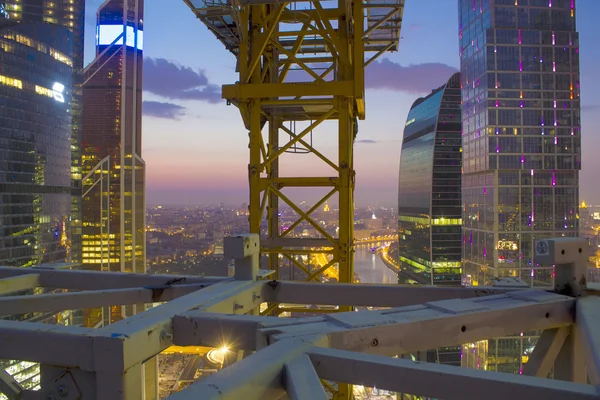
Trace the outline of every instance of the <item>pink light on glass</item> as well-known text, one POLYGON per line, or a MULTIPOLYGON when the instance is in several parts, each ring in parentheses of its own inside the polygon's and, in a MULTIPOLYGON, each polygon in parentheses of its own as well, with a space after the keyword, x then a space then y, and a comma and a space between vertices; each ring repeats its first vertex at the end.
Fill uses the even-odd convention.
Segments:
POLYGON ((524 106, 524 104, 522 100, 520 102, 520 108, 523 108, 524 106))
POLYGON ((554 144, 557 145, 557 138, 555 135, 554 140, 554 144))
POLYGON ((554 45, 556 44, 555 39, 555 34, 556 33, 552 32, 552 44, 554 45))
POLYGON ((556 184, 556 174, 554 171, 552 174, 552 186, 555 186, 556 184))
POLYGON ((556 62, 553 62, 553 72, 556 72, 556 62))
POLYGON ((534 176, 534 169, 531 169, 531 176, 534 176))
POLYGON ((557 106, 557 102, 558 101, 554 100, 554 108, 558 107, 557 106))
POLYGON ((522 34, 521 30, 518 30, 518 43, 521 44, 522 44, 522 34))
POLYGON ((499 107, 499 103, 497 99, 495 102, 495 107, 499 107))
POLYGON ((523 64, 521 60, 519 63, 519 71, 523 72, 521 71, 523 71, 523 64))
POLYGON ((524 163, 525 161, 525 157, 523 154, 521 158, 521 163, 524 163))
POLYGON ((574 9, 574 4, 575 0, 571 0, 570 4, 570 8, 573 9, 574 9))
POLYGON ((549 6, 551 9, 552 5, 552 0, 549 0, 549 6))
MULTIPOLYGON (((496 153, 499 153, 500 152, 499 147, 496 147, 496 153)), ((485 188, 484 190, 484 195, 485 193, 485 188)))

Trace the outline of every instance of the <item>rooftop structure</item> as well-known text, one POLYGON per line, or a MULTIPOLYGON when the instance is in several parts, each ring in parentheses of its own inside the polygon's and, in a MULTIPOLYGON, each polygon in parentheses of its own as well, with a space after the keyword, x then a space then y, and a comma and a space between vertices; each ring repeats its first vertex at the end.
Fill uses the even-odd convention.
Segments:
POLYGON ((1 376, 0 389, 11 399, 106 399, 123 400, 156 398, 145 390, 144 363, 171 345, 223 348, 225 344, 238 361, 174 394, 168 399, 271 399, 286 393, 292 399, 326 399, 338 381, 451 400, 468 398, 505 399, 510 397, 584 400, 600 398, 600 286, 585 282, 586 241, 567 237, 536 242, 540 262, 556 265, 556 284, 553 291, 522 289, 516 282, 498 281, 497 287, 427 287, 423 286, 322 284, 268 280, 273 271, 258 270, 259 246, 258 235, 242 235, 226 239, 226 256, 236 260, 235 277, 229 279, 188 276, 173 276, 65 270, 63 266, 30 269, 0 268, 0 293, 7 294, 36 287, 61 287, 79 292, 30 296, 6 296, 0 299, 0 314, 63 310, 76 304, 81 307, 165 302, 144 312, 99 329, 92 329, 0 320, 0 357, 41 362, 41 391, 23 390, 8 373, 1 376), (521 376, 410 361, 402 356, 427 348, 452 345, 531 330, 545 330, 521 376), (328 304, 392 308, 376 311, 355 311, 308 318, 279 318, 257 315, 262 303, 328 304), (555 380, 544 379, 553 370, 555 380))

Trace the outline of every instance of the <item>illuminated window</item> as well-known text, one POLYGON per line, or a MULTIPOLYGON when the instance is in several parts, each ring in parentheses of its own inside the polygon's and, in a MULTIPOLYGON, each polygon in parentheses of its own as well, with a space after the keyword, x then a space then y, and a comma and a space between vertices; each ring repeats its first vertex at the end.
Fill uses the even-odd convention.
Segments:
POLYGON ((23 85, 22 81, 17 79, 1 75, 0 76, 0 84, 8 86, 11 86, 19 89, 23 89, 23 85))

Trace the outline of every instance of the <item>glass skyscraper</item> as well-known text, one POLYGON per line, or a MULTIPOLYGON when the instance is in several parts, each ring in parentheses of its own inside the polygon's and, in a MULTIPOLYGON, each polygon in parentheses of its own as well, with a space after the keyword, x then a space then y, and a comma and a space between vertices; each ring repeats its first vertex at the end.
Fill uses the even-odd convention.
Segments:
POLYGON ((63 26, 73 33, 72 49, 70 54, 66 54, 73 69, 72 88, 69 89, 71 93, 71 161, 72 193, 70 217, 71 222, 70 251, 70 259, 78 263, 81 259, 81 72, 83 68, 85 0, 9 0, 0 3, 0 19, 4 18, 11 23, 43 23, 63 26))
MULTIPOLYGON (((552 269, 535 263, 534 240, 560 236, 576 236, 578 232, 578 173, 581 167, 580 97, 579 76, 579 45, 575 16, 575 0, 459 0, 459 20, 463 113, 463 271, 465 285, 489 285, 494 277, 515 276, 533 286, 546 286, 552 283, 552 269)), ((465 345, 463 349, 463 366, 515 373, 521 372, 536 341, 535 333, 525 333, 519 336, 499 338, 465 345)))
POLYGON ((575 0, 460 0, 460 49, 462 80, 463 120, 463 230, 465 283, 471 285, 486 285, 493 277, 516 276, 535 286, 551 284, 552 270, 537 267, 533 248, 536 239, 560 236, 576 236, 578 232, 578 173, 581 167, 579 60, 579 40, 575 22, 575 0))
POLYGON ((398 204, 399 251, 399 263, 403 274, 416 282, 424 284, 460 284, 461 280, 461 110, 460 73, 452 76, 447 83, 425 97, 417 99, 413 104, 407 118, 403 139, 399 175, 398 204))
MULTIPOLYGON (((70 258, 71 220, 71 141, 72 60, 73 34, 63 27, 45 23, 21 23, 0 17, 0 266, 28 267, 50 262, 63 261, 70 258)), ((26 388, 35 388, 39 383, 39 367, 36 363, 5 360, 0 360, 0 365, 26 388)), ((51 323, 69 323, 70 311, 59 313, 32 313, 9 317, 13 319, 51 323)), ((36 289, 33 293, 41 293, 42 289, 36 289)))
POLYGON ((141 129, 143 42, 143 0, 108 0, 102 4, 97 13, 96 59, 84 70, 83 100, 83 267, 87 269, 133 272, 145 272, 145 165, 141 155, 141 129))

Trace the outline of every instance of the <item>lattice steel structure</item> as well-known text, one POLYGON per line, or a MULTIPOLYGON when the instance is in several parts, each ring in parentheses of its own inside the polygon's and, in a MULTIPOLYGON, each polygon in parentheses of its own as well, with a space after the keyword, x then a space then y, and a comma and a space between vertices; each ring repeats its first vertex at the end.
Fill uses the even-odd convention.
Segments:
POLYGON ((327 399, 326 391, 340 381, 449 400, 525 398, 552 400, 599 399, 600 391, 600 287, 585 282, 587 241, 569 238, 549 240, 539 247, 545 262, 556 265, 556 285, 553 291, 518 289, 501 282, 495 287, 466 288, 357 284, 333 284, 264 280, 274 272, 258 269, 259 245, 257 234, 225 239, 226 256, 236 259, 235 278, 221 278, 64 270, 69 265, 28 269, 0 268, 0 294, 5 295, 37 287, 64 288, 71 292, 30 296, 5 296, 0 299, 0 315, 42 311, 56 312, 73 307, 94 307, 161 302, 165 303, 100 329, 84 328, 0 320, 0 357, 41 362, 41 391, 23 390, 10 375, 0 374, 0 390, 11 399, 35 399, 132 400, 156 398, 154 393, 145 389, 144 363, 171 345, 220 347, 225 343, 246 353, 246 357, 215 374, 197 381, 168 399, 275 399, 285 394, 292 399, 327 399), (459 344, 532 330, 545 330, 521 376, 409 361, 401 356, 425 349, 459 344), (351 312, 304 318, 281 318, 250 315, 262 302, 353 306, 392 307, 384 310, 351 312), (544 379, 552 369, 555 380, 544 379))
POLYGON ((239 108, 246 128, 249 132, 250 233, 261 234, 261 223, 266 213, 267 237, 261 241, 262 252, 269 255, 269 268, 278 272, 280 254, 302 270, 310 280, 315 280, 330 267, 337 265, 339 282, 353 282, 353 237, 354 187, 353 146, 358 128, 358 120, 365 117, 364 68, 384 52, 397 50, 405 0, 323 1, 230 0, 215 1, 184 0, 194 13, 237 58, 239 80, 236 84, 223 86, 223 97, 239 108), (332 176, 312 177, 285 177, 280 168, 280 161, 285 152, 312 153, 333 171, 332 176), (336 237, 319 225, 311 214, 337 193, 339 204, 339 231, 336 237), (328 120, 337 122, 338 155, 336 160, 319 151, 309 138, 323 135, 322 123, 328 120), (285 188, 330 188, 329 192, 306 212, 284 192, 285 188), (317 252, 332 255, 328 262, 312 271, 296 260, 296 256, 317 252), (282 233, 279 224, 280 200, 296 212, 300 218, 282 233), (289 234, 304 220, 318 233, 313 238, 291 238, 289 234))

